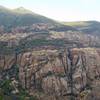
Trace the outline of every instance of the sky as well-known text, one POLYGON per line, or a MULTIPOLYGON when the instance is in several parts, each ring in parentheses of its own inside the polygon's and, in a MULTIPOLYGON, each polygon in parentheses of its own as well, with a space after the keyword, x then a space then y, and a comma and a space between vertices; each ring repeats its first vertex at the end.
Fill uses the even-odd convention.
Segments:
POLYGON ((0 0, 0 5, 3 6, 7 7, 12 9, 20 7, 23 7, 27 9, 31 10, 36 13, 40 14, 53 19, 59 21, 80 21, 95 20, 100 21, 100 0, 0 0))

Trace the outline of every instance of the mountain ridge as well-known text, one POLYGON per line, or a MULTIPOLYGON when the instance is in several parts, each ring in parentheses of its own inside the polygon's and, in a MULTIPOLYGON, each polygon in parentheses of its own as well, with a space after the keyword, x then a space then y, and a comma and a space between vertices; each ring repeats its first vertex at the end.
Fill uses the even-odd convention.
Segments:
POLYGON ((98 21, 77 21, 75 22, 63 22, 64 25, 68 25, 78 29, 78 30, 83 32, 84 33, 94 35, 99 35, 100 37, 100 22, 98 21))
MULTIPOLYGON (((63 24, 52 19, 46 17, 42 15, 40 15, 29 10, 23 7, 21 7, 14 9, 9 9, 1 6, 0 9, 0 23, 1 29, 3 25, 5 31, 7 32, 11 32, 14 28, 20 27, 21 28, 22 26, 22 29, 28 26, 29 29, 34 23, 36 28, 37 26, 37 24, 45 24, 44 27, 49 27, 47 26, 52 27, 54 27, 51 29, 56 30, 60 30, 58 29, 63 30, 76 30, 76 29, 70 26, 67 26, 63 24)), ((47 28, 46 29, 47 31, 47 28)))
POLYGON ((2 26, 6 27, 7 31, 8 30, 11 28, 19 26, 19 27, 22 26, 27 26, 37 23, 48 23, 53 24, 57 24, 59 23, 55 21, 44 16, 31 12, 31 11, 21 7, 21 8, 14 9, 14 10, 6 8, 1 6, 0 9, 0 26, 2 26))

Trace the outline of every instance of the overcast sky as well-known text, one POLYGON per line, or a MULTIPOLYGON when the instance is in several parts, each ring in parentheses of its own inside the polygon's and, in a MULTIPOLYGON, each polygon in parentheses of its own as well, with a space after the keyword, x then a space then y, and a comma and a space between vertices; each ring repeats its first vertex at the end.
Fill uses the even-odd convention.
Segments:
POLYGON ((100 21, 100 0, 0 0, 0 5, 10 8, 24 7, 31 10, 36 13, 43 15, 56 20, 63 21, 74 21, 95 20, 100 21))

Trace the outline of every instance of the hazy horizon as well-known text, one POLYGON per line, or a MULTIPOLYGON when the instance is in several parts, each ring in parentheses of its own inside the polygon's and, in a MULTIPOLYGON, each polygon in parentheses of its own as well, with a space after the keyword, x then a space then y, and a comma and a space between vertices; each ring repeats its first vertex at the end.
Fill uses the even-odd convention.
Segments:
POLYGON ((42 0, 43 1, 39 0, 9 0, 11 1, 7 0, 0 0, 0 5, 11 9, 14 9, 19 7, 23 7, 32 11, 36 13, 47 17, 58 21, 68 21, 66 22, 75 21, 89 21, 91 20, 100 21, 100 14, 98 13, 100 8, 99 3, 100 5, 100 0, 74 0, 76 1, 70 0, 42 0))

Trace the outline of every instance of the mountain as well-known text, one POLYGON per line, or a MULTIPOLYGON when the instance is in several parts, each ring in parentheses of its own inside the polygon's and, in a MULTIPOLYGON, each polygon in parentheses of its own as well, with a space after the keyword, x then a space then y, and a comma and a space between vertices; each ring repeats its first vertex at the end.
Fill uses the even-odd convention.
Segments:
POLYGON ((100 100, 100 22, 92 21, 72 22, 68 22, 60 23, 53 20, 37 14, 33 13, 33 12, 22 7, 11 10, 4 7, 0 6, 0 61, 0 100, 100 100), (3 30, 4 27, 4 32, 3 30))
POLYGON ((57 22, 45 17, 34 13, 22 7, 12 10, 6 8, 1 6, 0 9, 0 26, 3 26, 8 30, 12 29, 11 28, 19 26, 19 27, 22 26, 29 26, 36 23, 46 23, 53 24, 57 24, 57 22))
POLYGON ((53 26, 57 25, 55 26, 58 26, 54 29, 55 28, 51 28, 54 30, 59 30, 61 26, 61 29, 66 30, 75 30, 75 29, 69 26, 65 26, 58 22, 43 16, 35 13, 22 7, 17 8, 12 10, 4 7, 0 6, 0 26, 3 26, 6 31, 9 32, 14 28, 18 27, 22 27, 27 26, 29 27, 34 24, 40 24, 40 23, 53 26))
POLYGON ((80 21, 76 22, 65 22, 62 24, 67 25, 77 28, 80 32, 81 31, 87 34, 95 35, 99 35, 100 37, 100 22, 96 21, 80 21))

